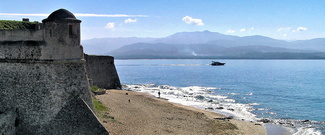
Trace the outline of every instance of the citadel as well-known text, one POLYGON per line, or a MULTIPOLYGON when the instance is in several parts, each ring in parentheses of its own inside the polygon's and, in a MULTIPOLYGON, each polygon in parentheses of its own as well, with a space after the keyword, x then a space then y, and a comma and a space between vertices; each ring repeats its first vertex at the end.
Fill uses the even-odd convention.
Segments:
POLYGON ((37 23, 30 29, 8 30, 0 30, 0 106, 0 135, 51 134, 65 134, 102 135, 109 134, 99 121, 93 112, 93 107, 90 86, 95 85, 99 87, 108 89, 113 88, 120 88, 121 86, 114 64, 114 58, 110 56, 94 56, 84 54, 82 46, 80 44, 80 21, 70 12, 64 9, 60 9, 50 14, 47 18, 42 20, 42 23, 37 23))

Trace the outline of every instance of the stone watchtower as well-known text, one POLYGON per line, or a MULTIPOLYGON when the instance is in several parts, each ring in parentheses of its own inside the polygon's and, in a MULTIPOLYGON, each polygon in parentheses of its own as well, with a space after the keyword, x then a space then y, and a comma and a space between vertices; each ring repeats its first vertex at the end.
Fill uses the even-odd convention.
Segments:
POLYGON ((56 51, 56 53, 52 53, 52 49, 48 54, 43 54, 45 55, 52 59, 82 59, 83 57, 83 50, 81 45, 80 44, 80 26, 81 20, 76 19, 76 18, 72 13, 67 10, 63 9, 59 9, 51 14, 47 18, 42 21, 44 29, 43 28, 44 34, 43 34, 45 42, 50 46, 52 46, 53 51, 56 51))
POLYGON ((30 135, 47 134, 51 135, 64 134, 74 135, 75 134, 92 135, 109 134, 106 130, 100 123, 92 111, 92 103, 86 69, 86 63, 83 57, 83 50, 80 44, 80 21, 70 12, 64 9, 60 9, 50 14, 36 29, 12 30, 0 30, 0 134, 11 135, 17 134, 22 135, 26 134, 30 135))

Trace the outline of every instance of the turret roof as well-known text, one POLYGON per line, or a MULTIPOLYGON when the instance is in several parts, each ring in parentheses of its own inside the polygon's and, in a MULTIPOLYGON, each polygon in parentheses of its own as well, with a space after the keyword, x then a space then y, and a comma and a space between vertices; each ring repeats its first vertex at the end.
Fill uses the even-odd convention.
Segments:
POLYGON ((70 20, 74 21, 72 20, 81 21, 77 19, 76 18, 70 11, 69 11, 65 9, 59 9, 51 13, 48 17, 49 18, 44 19, 43 22, 59 21, 62 20, 70 20))

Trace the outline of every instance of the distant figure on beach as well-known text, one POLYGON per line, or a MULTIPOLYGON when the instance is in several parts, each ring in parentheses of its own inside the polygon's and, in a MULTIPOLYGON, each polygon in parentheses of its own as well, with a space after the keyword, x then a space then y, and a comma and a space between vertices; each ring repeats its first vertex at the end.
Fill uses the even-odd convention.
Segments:
POLYGON ((159 90, 158 95, 160 99, 160 94, 161 94, 159 90))
POLYGON ((130 99, 127 101, 130 102, 130 99))

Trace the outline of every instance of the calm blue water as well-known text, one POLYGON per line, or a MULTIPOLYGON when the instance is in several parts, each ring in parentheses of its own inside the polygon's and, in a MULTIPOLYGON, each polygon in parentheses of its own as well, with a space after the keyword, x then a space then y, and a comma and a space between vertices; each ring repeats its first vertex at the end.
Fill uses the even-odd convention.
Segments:
POLYGON ((253 112, 259 117, 279 119, 284 119, 303 120, 307 119, 319 122, 317 128, 324 133, 325 109, 325 60, 220 60, 227 63, 225 66, 209 66, 211 60, 116 60, 115 63, 120 79, 123 84, 145 84, 168 85, 178 87, 197 86, 222 88, 214 92, 230 97, 240 103, 258 103, 253 112), (247 96, 246 93, 253 93, 253 95, 247 96))

